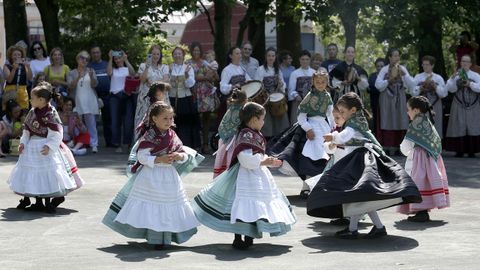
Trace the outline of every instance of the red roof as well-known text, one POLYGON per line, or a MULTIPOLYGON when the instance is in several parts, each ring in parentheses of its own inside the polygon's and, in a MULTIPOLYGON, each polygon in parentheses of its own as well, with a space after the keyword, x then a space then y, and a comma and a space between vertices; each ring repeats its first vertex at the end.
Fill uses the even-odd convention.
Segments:
MULTIPOLYGON (((214 43, 214 37, 211 32, 207 17, 205 13, 201 13, 187 22, 186 26, 181 38, 181 43, 189 45, 191 43, 195 41, 199 42, 202 46, 202 49, 205 51, 213 49, 214 43)), ((237 36, 239 29, 239 23, 244 17, 246 13, 247 8, 241 4, 236 3, 232 9, 231 28, 231 44, 235 44, 237 36)), ((208 8, 213 26, 215 27, 215 23, 214 19, 215 15, 215 8, 213 4, 208 8)), ((247 40, 248 28, 244 35, 244 40, 247 40)))

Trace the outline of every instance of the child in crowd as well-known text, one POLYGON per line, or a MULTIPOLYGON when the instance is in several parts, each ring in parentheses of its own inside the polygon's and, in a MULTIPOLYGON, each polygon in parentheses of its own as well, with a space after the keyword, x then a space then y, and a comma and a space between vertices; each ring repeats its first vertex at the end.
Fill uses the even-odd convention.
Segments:
POLYGON ((142 238, 147 240, 149 244, 155 245, 155 249, 161 249, 172 242, 182 243, 188 240, 197 232, 196 228, 199 224, 189 202, 178 171, 173 164, 178 163, 191 163, 190 170, 196 166, 190 157, 183 150, 182 143, 172 128, 174 111, 169 104, 159 101, 150 106, 148 115, 149 119, 149 125, 140 139, 137 154, 138 158, 134 173, 121 191, 117 195, 104 218, 103 223, 122 235, 132 238, 142 238))
POLYGON ((422 202, 402 205, 398 208, 398 212, 405 214, 416 214, 411 216, 406 219, 413 222, 425 222, 430 221, 428 211, 435 208, 441 209, 450 206, 448 183, 446 171, 441 154, 442 148, 441 139, 434 125, 433 121, 434 113, 429 101, 425 96, 414 96, 409 99, 407 105, 407 112, 411 122, 409 125, 406 136, 400 146, 402 153, 408 157, 405 166, 406 170, 418 187, 422 196, 422 202))
POLYGON ((46 74, 43 72, 38 72, 35 76, 33 82, 33 87, 34 87, 41 83, 41 82, 45 82, 46 80, 46 74))
POLYGON ((242 108, 239 115, 241 122, 236 136, 232 159, 229 169, 201 191, 195 198, 192 204, 196 215, 201 223, 217 231, 234 233, 235 237, 232 246, 237 249, 246 249, 253 244, 253 238, 261 238, 263 233, 269 233, 272 237, 284 234, 290 230, 292 225, 296 222, 296 218, 285 195, 278 189, 273 178, 267 166, 276 167, 281 166, 281 160, 265 155, 265 139, 260 131, 264 123, 265 109, 259 104, 252 102, 248 102, 242 108))
POLYGON ((89 145, 90 141, 90 135, 86 127, 78 113, 73 112, 74 104, 74 99, 67 97, 63 97, 62 105, 62 109, 59 113, 62 123, 63 127, 63 142, 69 147, 74 155, 86 155, 87 150, 84 146, 89 145))
POLYGON ((55 95, 50 84, 45 82, 40 84, 31 91, 31 109, 25 119, 24 128, 19 147, 19 159, 8 180, 9 185, 11 190, 17 194, 25 196, 25 197, 16 208, 23 209, 30 205, 30 199, 27 197, 45 197, 46 205, 44 206, 41 199, 37 199, 37 203, 32 206, 32 210, 44 210, 49 213, 54 213, 57 206, 65 200, 64 197, 67 193, 78 188, 83 185, 83 181, 78 174, 78 170, 69 150, 62 142, 62 127, 60 118, 57 112, 49 103, 50 99, 55 95), (52 201, 49 200, 53 197, 52 201))
POLYGON ((341 115, 346 121, 341 132, 335 132, 324 136, 326 142, 332 142, 338 146, 343 145, 347 155, 337 161, 329 170, 324 173, 310 195, 307 202, 307 214, 318 217, 333 218, 350 217, 350 225, 345 229, 334 234, 339 238, 352 239, 359 239, 358 223, 361 216, 367 213, 375 225, 366 237, 371 238, 378 238, 388 234, 376 211, 377 210, 401 204, 421 201, 421 197, 415 184, 402 167, 392 159, 385 155, 380 145, 369 129, 365 114, 369 115, 363 106, 361 99, 357 94, 351 92, 342 96, 337 102, 337 106, 341 115))
POLYGON ((229 166, 232 158, 233 150, 233 146, 232 146, 237 129, 240 124, 239 112, 242 107, 247 101, 247 96, 245 92, 239 89, 234 89, 231 96, 227 101, 229 107, 227 111, 223 117, 218 128, 218 133, 219 137, 218 148, 215 159, 214 168, 214 178, 224 172, 229 166))
MULTIPOLYGON (((287 147, 283 152, 278 155, 283 162, 282 166, 279 171, 284 174, 294 176, 299 176, 303 181, 308 176, 314 176, 322 172, 329 157, 324 148, 324 140, 323 136, 329 133, 335 128, 335 124, 333 114, 333 103, 330 95, 327 89, 329 76, 325 69, 322 68, 313 74, 312 81, 313 79, 312 87, 309 93, 303 99, 298 107, 298 123, 301 128, 306 134, 306 140, 300 141, 300 143, 294 148, 287 147), (301 151, 296 149, 301 147, 301 151), (302 141, 306 142, 302 145, 302 141)), ((301 198, 307 198, 310 191, 307 184, 304 181, 300 194, 301 198)))
POLYGON ((211 70, 217 72, 219 65, 217 61, 216 62, 216 58, 215 51, 213 50, 208 50, 205 54, 205 59, 208 63, 210 65, 208 65, 211 70))
MULTIPOLYGON (((22 128, 23 118, 22 120, 23 113, 22 109, 15 100, 9 100, 6 104, 6 113, 0 121, 0 143, 7 148, 6 151, 8 151, 10 146, 10 139, 20 137, 22 132, 22 128)), ((4 158, 5 154, 0 147, 0 158, 4 158)))

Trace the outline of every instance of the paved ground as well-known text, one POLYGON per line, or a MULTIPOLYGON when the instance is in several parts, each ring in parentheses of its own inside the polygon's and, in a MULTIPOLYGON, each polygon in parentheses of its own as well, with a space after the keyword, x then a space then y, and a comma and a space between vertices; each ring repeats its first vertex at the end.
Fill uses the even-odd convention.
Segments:
MULTIPOLYGON (((254 247, 247 251, 236 251, 231 248, 232 235, 216 232, 201 226, 197 235, 183 245, 175 246, 163 251, 154 251, 145 241, 128 239, 112 231, 100 222, 113 197, 126 181, 124 174, 126 154, 115 154, 111 149, 101 149, 99 154, 77 158, 82 176, 87 182, 86 186, 68 196, 56 215, 31 213, 15 210, 19 197, 10 192, 6 180, 17 159, 12 157, 0 160, 0 252, 0 269, 94 269, 292 269, 479 269, 480 215, 480 158, 472 159, 445 158, 450 184, 452 207, 444 210, 434 211, 431 216, 434 221, 427 224, 412 224, 405 221, 403 216, 390 209, 380 211, 380 217, 387 227, 388 237, 375 240, 338 240, 331 235, 342 227, 329 226, 328 220, 309 217, 305 212, 305 202, 296 196, 301 185, 299 180, 275 174, 278 185, 290 199, 298 218, 298 222, 289 234, 279 237, 266 237, 256 241, 254 247)), ((183 180, 190 199, 211 180, 213 160, 210 156, 202 165, 183 180)), ((371 225, 368 220, 360 226, 362 234, 368 232, 371 225)))

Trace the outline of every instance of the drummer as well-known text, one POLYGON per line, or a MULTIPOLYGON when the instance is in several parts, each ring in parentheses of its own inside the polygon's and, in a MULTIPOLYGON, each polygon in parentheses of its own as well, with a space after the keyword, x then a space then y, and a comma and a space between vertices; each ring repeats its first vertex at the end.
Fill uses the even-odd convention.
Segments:
MULTIPOLYGON (((270 47, 266 50, 265 57, 265 63, 256 70, 255 79, 262 82, 265 90, 270 95, 276 93, 278 93, 285 98, 285 84, 282 73, 279 68, 279 64, 276 60, 277 54, 276 48, 270 47)), ((284 130, 289 127, 289 122, 287 112, 280 116, 272 116, 270 106, 266 106, 266 113, 264 126, 261 131, 264 136, 268 139, 279 134, 284 130)), ((272 99, 270 102, 277 101, 272 99)))
POLYGON ((246 82, 251 80, 251 77, 247 73, 245 69, 240 65, 242 55, 240 47, 232 47, 229 51, 228 55, 227 60, 228 65, 222 70, 221 77, 220 86, 220 90, 222 94, 221 103, 217 113, 219 121, 219 123, 226 111, 226 102, 227 98, 231 93, 234 88, 240 88, 240 86, 246 82))
POLYGON ((315 70, 310 67, 311 55, 308 50, 303 50, 301 54, 299 59, 301 67, 297 69, 290 75, 288 90, 289 114, 291 125, 297 121, 297 114, 298 106, 302 100, 307 94, 310 90, 312 86, 312 77, 315 72, 315 70))

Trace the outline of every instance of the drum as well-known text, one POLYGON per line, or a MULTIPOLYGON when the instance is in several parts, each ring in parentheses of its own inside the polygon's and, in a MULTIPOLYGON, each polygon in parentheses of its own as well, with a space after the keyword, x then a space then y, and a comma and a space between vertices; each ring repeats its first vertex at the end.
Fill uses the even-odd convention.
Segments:
POLYGON ((265 105, 268 100, 268 93, 264 90, 262 82, 257 80, 253 80, 247 82, 241 86, 241 90, 243 90, 246 94, 249 101, 252 101, 262 105, 265 105))
POLYGON ((269 95, 269 100, 268 107, 269 105, 270 114, 275 117, 279 117, 284 115, 288 110, 288 107, 287 102, 283 93, 273 93, 269 95))

